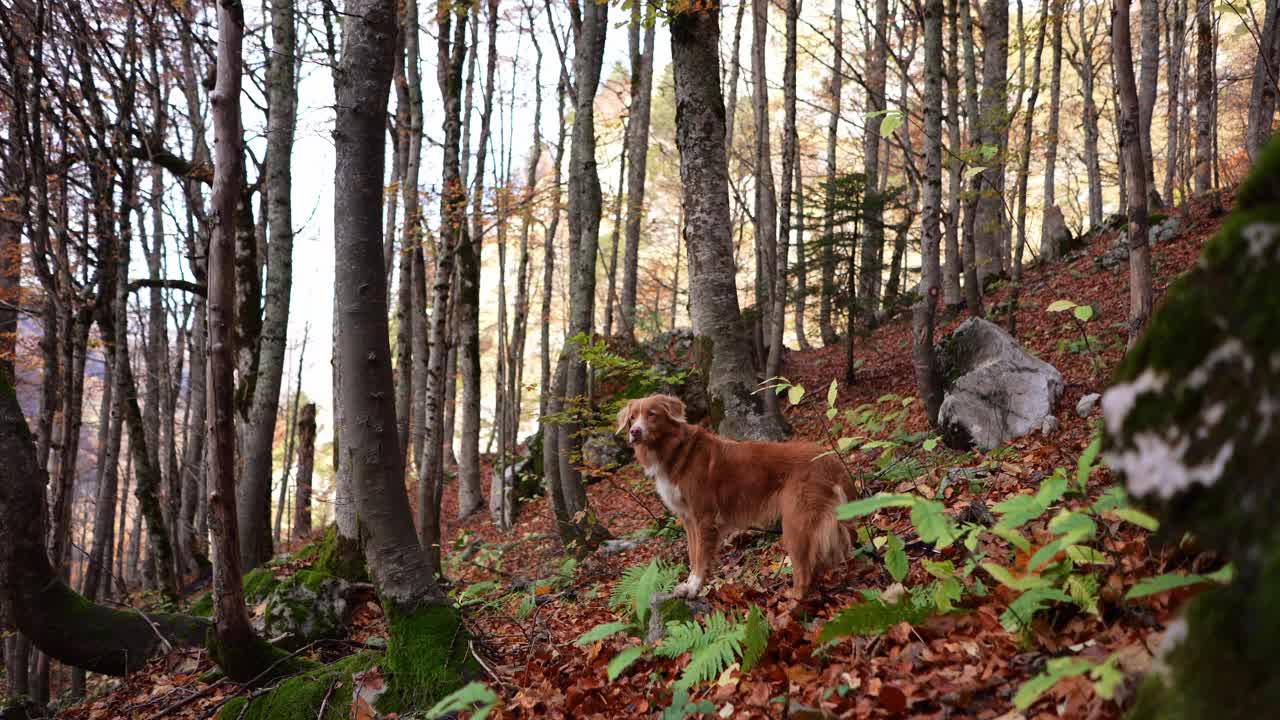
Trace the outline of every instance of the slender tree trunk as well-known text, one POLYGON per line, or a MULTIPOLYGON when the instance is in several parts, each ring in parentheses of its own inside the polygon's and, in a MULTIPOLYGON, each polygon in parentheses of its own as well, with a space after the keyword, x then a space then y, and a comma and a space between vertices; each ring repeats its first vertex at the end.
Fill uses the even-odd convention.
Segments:
POLYGON ((467 54, 465 17, 460 15, 455 19, 454 14, 442 6, 437 12, 437 79, 444 106, 440 237, 436 258, 432 296, 431 338, 425 389, 425 435, 423 457, 419 465, 418 500, 419 542, 425 554, 428 571, 433 578, 441 574, 440 545, 441 536, 440 507, 444 477, 444 432, 443 421, 447 382, 453 381, 446 373, 450 340, 448 310, 455 252, 461 243, 467 242, 466 197, 459 166, 463 67, 467 54))
POLYGON ((1181 73, 1185 49, 1187 0, 1172 0, 1173 6, 1172 15, 1168 17, 1169 52, 1167 66, 1167 92, 1168 98, 1166 124, 1166 163, 1163 187, 1163 199, 1172 206, 1175 180, 1178 165, 1180 100, 1181 96, 1181 73))
POLYGON ((1215 125, 1214 108, 1214 35, 1213 4, 1210 0, 1196 0, 1196 127, 1194 187, 1197 193, 1207 193, 1212 187, 1213 144, 1212 129, 1215 125))
MULTIPOLYGON (((783 165, 781 209, 772 310, 771 315, 773 319, 767 364, 765 373, 766 379, 781 376, 784 326, 786 314, 786 297, 788 266, 788 243, 791 231, 792 187, 796 162, 796 38, 798 19, 797 0, 788 0, 785 4, 786 17, 785 52, 783 79, 784 96, 783 165)), ((771 412, 778 413, 778 395, 773 392, 764 392, 765 404, 771 412)))
MULTIPOLYGON (((1018 302, 1022 289, 1024 252, 1027 244, 1026 224, 1027 208, 1027 189, 1031 157, 1031 149, 1036 107, 1040 90, 1041 61, 1046 29, 1045 23, 1040 23, 1034 53, 1029 97, 1023 111, 1022 146, 1019 156, 1016 203, 1016 230, 1017 242, 1015 247, 1009 305, 1008 327, 1010 335, 1017 336, 1017 320, 1018 302)), ((1053 13, 1049 6, 1056 0, 1046 0, 1045 12, 1053 13)), ((1022 36, 1021 22, 1019 30, 1022 36)))
MULTIPOLYGON (((777 268, 777 202, 772 166, 766 50, 769 0, 751 0, 752 26, 751 68, 752 74, 752 95, 755 131, 754 180, 754 230, 756 270, 755 305, 759 336, 773 338, 772 326, 775 321, 784 324, 784 318, 774 318, 771 309, 774 305, 777 283, 782 280, 769 270, 777 268)), ((774 412, 774 398, 765 402, 769 412, 774 412)))
MULTIPOLYGON (((93 539, 82 587, 84 596, 91 602, 96 600, 101 588, 110 588, 109 578, 112 571, 107 552, 114 543, 115 522, 118 488, 118 461, 122 432, 122 420, 119 401, 115 386, 120 382, 114 370, 116 361, 108 359, 99 418, 97 488, 93 526, 93 539)), ((121 332, 123 323, 117 329, 115 344, 127 339, 127 334, 121 332)))
POLYGON ((312 521, 311 504, 316 428, 316 404, 308 403, 298 412, 297 427, 298 438, 297 445, 297 463, 298 469, 296 482, 294 519, 292 533, 295 538, 308 538, 312 531, 312 521))
POLYGON ((1006 218, 1004 211, 1004 179, 1009 122, 1007 80, 1008 40, 1008 4, 1003 0, 987 0, 983 9, 982 91, 976 123, 981 144, 995 148, 995 153, 985 165, 986 169, 977 175, 976 190, 978 194, 975 216, 975 245, 978 282, 984 285, 992 278, 1002 275, 1009 262, 1002 249, 1006 218))
POLYGON ((912 318, 913 362, 918 390, 923 401, 931 427, 938 427, 938 411, 942 401, 942 383, 937 358, 932 348, 937 304, 941 286, 940 251, 942 203, 942 125, 943 101, 942 78, 944 72, 942 43, 944 0, 926 0, 924 7, 924 126, 923 130, 925 163, 922 202, 921 254, 922 258, 922 276, 912 318))
MULTIPOLYGON (((1061 99, 1061 71, 1063 48, 1063 28, 1065 9, 1065 0, 1051 0, 1049 12, 1051 27, 1051 61, 1049 97, 1049 115, 1045 146, 1044 193, 1042 207, 1042 218, 1056 205, 1056 172, 1059 143, 1061 99)), ((1043 259, 1056 260, 1057 247, 1050 248, 1045 241, 1047 235, 1045 225, 1042 219, 1040 253, 1043 259)))
MULTIPOLYGON (((969 0, 959 0, 960 25, 964 58, 965 90, 965 110, 970 158, 969 163, 977 162, 981 154, 979 98, 971 12, 969 0)), ((982 289, 977 270, 976 232, 978 185, 976 178, 969 182, 969 197, 964 204, 964 221, 962 227, 962 249, 964 265, 964 287, 965 301, 970 314, 979 317, 983 316, 982 289)))
MULTIPOLYGON (((623 150, 619 158, 619 172, 614 203, 612 237, 609 262, 607 268, 607 280, 605 298, 604 338, 613 338, 614 310, 617 289, 618 247, 622 240, 622 217, 625 189, 627 162, 627 147, 624 142, 623 150)), ((624 131, 624 136, 629 134, 624 131)))
POLYGON ((807 250, 804 240, 804 231, 808 221, 805 213, 802 162, 801 152, 797 142, 794 164, 794 200, 795 210, 793 223, 796 235, 794 247, 796 251, 795 270, 797 289, 793 307, 794 311, 795 332, 799 349, 803 351, 812 349, 806 330, 807 301, 809 293, 808 280, 808 263, 807 250))
POLYGON ((1094 18, 1090 18, 1090 7, 1087 0, 1081 0, 1081 7, 1079 12, 1080 54, 1078 69, 1081 79, 1081 90, 1083 97, 1084 156, 1088 181, 1089 222, 1091 227, 1099 227, 1103 219, 1103 203, 1099 145, 1100 135, 1098 125, 1100 114, 1094 99, 1094 87, 1096 79, 1096 66, 1094 62, 1094 40, 1098 32, 1097 27, 1100 11, 1095 11, 1094 18))
MULTIPOLYGON (((826 156, 826 178, 824 231, 825 237, 822 245, 821 290, 819 306, 819 327, 824 347, 839 341, 832 317, 835 292, 835 259, 833 241, 835 230, 835 184, 838 171, 838 131, 842 108, 843 66, 843 2, 834 3, 832 35, 833 57, 830 84, 831 105, 828 119, 826 156)), ((856 248, 852 248, 851 253, 856 252, 856 248)), ((856 286, 850 282, 851 288, 856 286)))
POLYGON ((414 385, 414 359, 418 331, 424 327, 418 316, 425 317, 425 307, 414 302, 426 280, 420 272, 414 273, 416 266, 421 263, 423 219, 419 199, 419 177, 423 131, 423 98, 420 66, 418 0, 409 0, 402 6, 402 19, 404 79, 402 95, 407 102, 408 126, 401 142, 405 144, 402 187, 405 217, 400 259, 400 284, 398 302, 400 311, 397 341, 397 414, 401 447, 401 467, 406 468, 411 443, 410 430, 412 423, 412 398, 423 391, 414 385))
MULTIPOLYGON (((726 152, 729 156, 734 154, 734 145, 738 96, 738 89, 741 66, 740 60, 741 36, 743 21, 748 4, 744 1, 738 3, 730 61, 729 74, 727 84, 728 101, 726 116, 726 131, 725 140, 726 152)), ((840 12, 838 6, 835 12, 840 12)))
POLYGON ((752 369, 750 344, 744 334, 736 287, 728 196, 727 162, 723 140, 724 109, 718 82, 718 2, 708 9, 677 13, 670 23, 676 99, 676 136, 680 157, 684 204, 683 234, 689 257, 690 311, 705 363, 709 368, 709 391, 715 411, 712 418, 720 433, 733 438, 779 439, 785 434, 778 416, 765 412, 759 395, 753 393, 756 383, 752 369))
MULTIPOLYGON (((881 137, 880 133, 881 117, 887 108, 886 87, 886 73, 888 49, 889 11, 887 0, 876 0, 875 26, 872 31, 875 35, 875 45, 868 60, 868 66, 865 73, 867 115, 873 119, 865 125, 863 143, 863 160, 866 194, 863 200, 874 199, 880 186, 881 137)), ((865 221, 859 271, 857 312, 868 325, 874 324, 874 316, 878 313, 883 270, 884 232, 881 203, 877 201, 869 203, 871 213, 865 221)))
MULTIPOLYGON (((635 325, 639 250, 642 226, 645 218, 644 204, 648 154, 655 36, 657 23, 650 24, 644 34, 643 50, 639 47, 640 24, 640 3, 633 3, 630 35, 632 68, 630 118, 627 125, 626 153, 630 161, 627 180, 626 215, 625 227, 626 241, 621 299, 621 331, 628 339, 635 340, 635 325)), ((730 73, 730 83, 736 87, 737 71, 730 73)), ((739 9, 740 24, 745 2, 739 9)))
POLYGON ((221 0, 218 9, 218 48, 217 81, 211 96, 215 142, 213 203, 215 226, 208 259, 209 357, 207 377, 209 444, 210 528, 213 539, 213 582, 216 659, 227 664, 227 673, 246 681, 267 667, 251 659, 249 650, 256 640, 248 619, 243 596, 235 498, 235 454, 233 321, 236 296, 235 274, 236 204, 240 191, 243 158, 240 133, 240 94, 242 58, 243 9, 237 0, 221 0))
POLYGON ((961 283, 963 261, 960 254, 960 207, 963 167, 960 158, 962 150, 960 117, 961 111, 959 96, 959 45, 958 12, 956 0, 947 0, 944 20, 948 34, 946 44, 946 116, 948 132, 947 145, 951 155, 944 162, 948 172, 947 206, 944 216, 944 231, 943 240, 945 259, 942 280, 942 290, 945 313, 949 316, 956 315, 962 302, 961 283))
MULTIPOLYGON (((557 90, 558 104, 558 132, 555 157, 552 164, 553 182, 551 217, 544 234, 543 277, 541 316, 541 388, 552 388, 550 326, 556 254, 556 237, 561 215, 561 186, 563 158, 566 146, 567 123, 566 100, 569 94, 563 52, 561 58, 561 74, 557 90)), ((544 452, 558 452, 552 424, 542 422, 544 452)), ((544 391, 540 396, 539 418, 545 418, 549 413, 549 397, 544 391)), ((555 481, 558 489, 558 470, 553 474, 549 466, 544 469, 548 483, 555 481)), ((558 32, 552 26, 551 33, 558 32)))
POLYGON ((485 85, 481 116, 481 126, 476 155, 476 177, 472 214, 472 232, 468 242, 458 247, 459 284, 458 289, 458 362, 461 368, 463 385, 461 411, 461 447, 458 470, 458 518, 465 518, 484 506, 480 476, 480 451, 479 446, 481 383, 479 324, 480 257, 483 244, 483 212, 485 163, 489 141, 496 69, 498 8, 496 0, 488 0, 488 34, 485 85))
POLYGON ((1264 18, 1261 32, 1258 38, 1258 51, 1255 61, 1249 101, 1245 143, 1250 159, 1256 163, 1260 152, 1270 137, 1280 81, 1280 0, 1266 0, 1264 18))
POLYGON ((1128 0, 1120 0, 1113 6, 1112 27, 1113 63, 1118 83, 1118 103, 1122 157, 1125 165, 1128 196, 1128 237, 1130 276, 1130 306, 1128 347, 1132 348, 1141 334, 1150 315, 1153 303, 1150 248, 1148 243, 1147 178, 1142 165, 1144 161, 1140 141, 1140 123, 1139 102, 1133 68, 1133 57, 1130 36, 1130 14, 1128 0))
POLYGON ((1140 0, 1142 57, 1138 81, 1139 89, 1139 130, 1143 161, 1142 169, 1144 173, 1149 207, 1159 207, 1161 203, 1154 177, 1154 155, 1151 143, 1151 129, 1158 88, 1160 43, 1160 18, 1161 0, 1140 0))

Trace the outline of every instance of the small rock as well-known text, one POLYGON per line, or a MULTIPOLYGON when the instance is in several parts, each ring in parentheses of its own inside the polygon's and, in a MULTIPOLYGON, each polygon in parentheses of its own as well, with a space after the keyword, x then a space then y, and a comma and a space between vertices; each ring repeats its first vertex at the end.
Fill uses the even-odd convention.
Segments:
POLYGON ((318 640, 342 637, 345 632, 344 619, 349 609, 346 598, 348 583, 340 579, 316 574, 313 578, 303 574, 312 571, 303 571, 273 590, 267 598, 264 619, 264 631, 269 638, 281 638, 279 645, 288 650, 296 650, 318 640))
POLYGON ((1096 408, 1101 398, 1100 393, 1091 393, 1082 397, 1077 404, 1076 408, 1076 412, 1079 417, 1084 418, 1088 417, 1096 408))
POLYGON ((1159 222, 1152 225, 1149 229, 1148 236, 1149 240, 1152 244, 1166 242, 1176 239, 1181 234, 1182 228, 1182 221, 1176 216, 1168 216, 1159 222))
POLYGON ((633 456, 633 452, 629 446, 625 444, 615 432, 599 431, 590 435, 583 444, 581 452, 583 460, 590 467, 601 469, 612 469, 628 463, 633 456))
POLYGON ((970 523, 980 525, 986 527, 991 527, 995 525, 995 519, 993 515, 986 505, 982 500, 974 500, 965 507, 956 518, 960 523, 970 523))
POLYGON ((1055 415, 1048 415, 1043 420, 1041 426, 1041 433, 1046 437, 1051 436, 1059 430, 1060 426, 1060 422, 1055 415))
POLYGON ((606 540, 600 548, 601 555, 611 555, 629 551, 639 546, 640 542, 632 539, 622 538, 606 540))
POLYGON ((697 598, 687 599, 672 594, 659 592, 650 596, 650 604, 649 622, 645 642, 653 646, 665 637, 667 623, 685 621, 709 612, 711 608, 709 601, 697 598))
POLYGON ((1065 255, 1071 246, 1073 239, 1072 234, 1066 223, 1065 218, 1061 210, 1057 205, 1052 205, 1045 211, 1043 221, 1040 254, 1042 260, 1047 263, 1056 261, 1065 255))
POLYGON ((365 645, 370 648, 379 649, 385 649, 388 644, 387 638, 380 635, 370 636, 365 642, 365 645))

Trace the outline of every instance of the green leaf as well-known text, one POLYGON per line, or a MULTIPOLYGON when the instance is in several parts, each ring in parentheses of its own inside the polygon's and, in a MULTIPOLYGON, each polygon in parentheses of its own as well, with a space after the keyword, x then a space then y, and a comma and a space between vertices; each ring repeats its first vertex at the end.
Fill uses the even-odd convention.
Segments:
POLYGON ((887 605, 878 599, 851 605, 838 613, 824 625, 820 632, 819 641, 825 643, 844 637, 879 635, 889 628, 902 622, 917 624, 924 621, 932 614, 933 608, 917 606, 909 600, 905 599, 893 605, 887 605))
POLYGON ((647 652, 648 648, 644 646, 628 646, 611 659, 607 667, 607 674, 610 681, 614 680, 629 667, 647 652))
POLYGON ((1167 573, 1153 577, 1143 579, 1133 586, 1125 595, 1125 599, 1134 599, 1148 596, 1172 590, 1178 588, 1210 582, 1209 578, 1199 574, 1167 573))
POLYGON ((837 518, 841 520, 850 520, 869 515, 881 509, 891 507, 911 507, 915 501, 915 497, 907 494, 897 494, 881 493, 870 497, 843 504, 836 508, 837 518))
POLYGON ((887 548, 885 556, 886 567, 893 579, 897 582, 901 582, 906 578, 908 571, 908 560, 905 550, 904 542, 896 534, 890 533, 887 537, 887 548))
POLYGON ((887 440, 873 440, 862 445, 861 449, 865 451, 886 448, 895 448, 900 446, 900 443, 887 440))
POLYGON ((1004 526, 998 524, 990 529, 991 533, 1005 540, 1018 549, 1025 553, 1029 553, 1031 545, 1029 541, 1015 528, 1004 526))
POLYGON ((935 437, 936 438, 930 438, 925 440, 922 445, 924 451, 928 452, 932 452, 937 446, 939 442, 939 439, 935 437))
POLYGON ((838 414, 838 410, 835 408, 829 408, 826 412, 826 416, 827 420, 831 420, 838 414))
POLYGON ((1152 516, 1140 510, 1129 507, 1127 508, 1119 508, 1113 511, 1118 518, 1139 526, 1149 531, 1154 532, 1159 528, 1159 521, 1152 516))
POLYGON ((441 699, 427 711, 426 717, 430 720, 454 715, 460 711, 473 710, 472 719, 477 720, 484 720, 499 702, 498 696, 484 683, 473 681, 441 699))
POLYGON ((749 672, 763 655, 767 647, 771 629, 768 621, 759 607, 753 604, 747 616, 743 651, 741 665, 743 672, 749 672))
POLYGON ((1087 487, 1088 480, 1092 472, 1094 465, 1102 446, 1102 436, 1099 434, 1095 436, 1082 454, 1078 461, 1077 472, 1077 483, 1082 493, 1087 487))
POLYGON ((621 622, 611 622, 597 625, 581 635, 574 643, 578 646, 585 646, 604 639, 628 628, 629 624, 621 622))
POLYGON ((984 161, 990 160, 999 152, 999 148, 997 145, 987 144, 983 144, 980 149, 981 156, 984 161))
POLYGON ((1092 307, 1087 305, 1082 305, 1074 308, 1073 313, 1076 318, 1082 322, 1087 322, 1093 317, 1094 311, 1092 307))
POLYGON ((838 393, 838 387, 837 382, 834 378, 830 384, 827 394, 827 403, 830 409, 834 411, 838 393))
POLYGON ((887 138, 891 136, 895 130, 903 124, 904 118, 901 111, 891 111, 887 112, 881 122, 879 130, 881 137, 887 138))
POLYGON ((1113 654, 1102 664, 1097 666, 1090 670, 1090 677, 1094 679, 1094 690, 1098 696, 1108 700, 1114 699, 1117 690, 1125 680, 1125 674, 1119 667, 1119 654, 1113 654))
POLYGON ((616 610, 625 610, 636 619, 636 624, 642 627, 647 624, 650 597, 653 593, 670 590, 675 584, 683 568, 679 566, 672 566, 655 559, 648 566, 636 565, 627 569, 614 587, 610 597, 610 606, 616 610))
POLYGON ((801 385, 792 385, 787 391, 788 399, 792 406, 798 404, 805 395, 805 388, 801 385))
POLYGON ((1000 583, 1014 590, 1025 591, 1048 587, 1052 584, 1048 579, 1035 575, 1025 575, 1016 577, 1006 568, 994 562, 984 562, 979 566, 1000 583))
POLYGON ((1001 616, 1001 623, 1009 633, 1021 633, 1032 621, 1035 614, 1048 606, 1052 602, 1071 602, 1072 598, 1057 588, 1049 587, 1037 587, 1025 592, 1017 598, 1001 616))
POLYGON ((1084 658, 1070 657, 1050 659, 1046 665, 1046 670, 1023 684, 1014 696, 1015 707, 1019 710, 1025 710, 1033 704, 1046 692, 1063 679, 1083 674, 1094 667, 1094 663, 1084 658))
POLYGON ((1075 308, 1077 305, 1073 301, 1063 299, 1055 301, 1047 307, 1047 312, 1061 312, 1075 308))
POLYGON ((945 506, 938 502, 920 498, 916 498, 912 506, 911 521, 922 541, 932 544, 939 550, 947 547, 960 538, 962 532, 954 519, 945 512, 945 506))
POLYGON ((959 602, 962 596, 962 586, 958 578, 952 577, 936 582, 933 596, 933 601, 940 612, 947 613, 954 609, 954 603, 959 602))
POLYGON ((1083 545, 1073 545, 1066 548, 1067 556, 1075 563, 1079 565, 1092 564, 1100 564, 1104 565, 1110 563, 1110 558, 1104 553, 1091 547, 1083 545))
POLYGON ((926 558, 921 560, 921 566, 932 576, 941 580, 947 580, 955 577, 956 570, 953 562, 949 560, 939 561, 930 560, 926 558))
POLYGON ((964 174, 964 180, 971 180, 987 169, 987 167, 982 165, 976 165, 966 168, 964 174))
POLYGON ((840 437, 837 442, 837 448, 839 452, 843 453, 847 452, 857 444, 857 439, 850 437, 840 437))

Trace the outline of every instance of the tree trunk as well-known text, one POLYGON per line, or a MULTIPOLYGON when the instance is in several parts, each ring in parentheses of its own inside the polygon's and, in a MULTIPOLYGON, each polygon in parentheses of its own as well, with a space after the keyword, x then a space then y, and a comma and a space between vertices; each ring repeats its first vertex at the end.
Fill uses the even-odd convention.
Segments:
POLYGON ((1213 3, 1209 0, 1196 0, 1196 127, 1194 187, 1197 193, 1207 193, 1212 187, 1213 142, 1212 129, 1215 125, 1214 108, 1214 36, 1213 3))
MULTIPOLYGON (((751 0, 752 26, 751 68, 752 74, 752 95, 755 136, 754 173, 754 231, 756 270, 755 305, 759 333, 768 338, 773 338, 772 326, 775 321, 784 324, 784 318, 775 318, 771 310, 775 302, 776 287, 783 279, 774 275, 773 269, 777 267, 777 201, 772 170, 771 135, 769 117, 766 50, 769 0, 751 0)), ((773 400, 766 400, 767 409, 774 413, 773 400)))
POLYGON ((804 239, 804 231, 808 221, 805 215, 802 158, 798 142, 794 162, 794 200, 795 210, 793 223, 796 235, 794 247, 796 251, 795 270, 797 288, 793 306, 796 337, 799 349, 805 351, 812 349, 806 330, 807 301, 809 293, 808 280, 808 263, 807 250, 804 239))
POLYGON ((945 58, 948 146, 951 156, 946 163, 948 171, 947 207, 944 217, 945 226, 943 239, 945 258, 942 295, 946 314, 951 317, 958 312, 962 301, 961 288, 961 278, 963 263, 960 253, 960 204, 963 173, 963 166, 957 154, 961 152, 962 144, 961 138, 959 88, 959 33, 956 0, 947 0, 944 20, 948 32, 945 58))
POLYGON ((1258 51, 1255 61, 1249 101, 1245 143, 1251 161, 1257 161, 1260 152, 1270 137, 1277 98, 1277 88, 1280 83, 1280 0, 1266 0, 1263 25, 1258 41, 1258 51))
POLYGON ((942 401, 942 380, 933 346, 933 339, 937 302, 940 294, 941 274, 939 263, 942 206, 942 125, 943 103, 942 77, 944 73, 942 39, 944 9, 942 0, 926 0, 924 7, 924 149, 925 166, 922 199, 922 217, 921 240, 922 274, 918 296, 912 314, 913 362, 917 385, 931 427, 938 428, 938 410, 942 401))
POLYGON ((843 26, 842 1, 834 4, 832 35, 833 57, 830 84, 831 104, 827 126, 825 211, 824 228, 825 239, 822 245, 821 286, 819 309, 819 327, 824 347, 834 344, 839 340, 832 317, 835 292, 835 258, 833 245, 835 208, 835 185, 838 168, 838 131, 842 108, 843 64, 843 26))
MULTIPOLYGON (((981 139, 979 129, 979 96, 973 35, 972 16, 969 0, 959 0, 960 27, 964 57, 965 93, 965 112, 967 128, 967 140, 971 157, 970 162, 976 162, 980 154, 981 139)), ((969 196, 964 205, 964 220, 962 226, 962 246, 964 283, 963 287, 967 309, 972 316, 983 317, 982 287, 978 279, 976 243, 977 185, 976 179, 969 182, 969 196)))
MULTIPOLYGON (((619 157, 619 171, 614 204, 612 235, 609 261, 606 268, 607 276, 603 335, 606 339, 613 337, 614 309, 617 298, 618 247, 622 240, 622 214, 624 201, 627 163, 627 147, 624 141, 622 152, 619 157)), ((630 134, 624 129, 624 137, 630 134)))
MULTIPOLYGON (((645 32, 642 52, 639 46, 640 23, 640 3, 633 3, 630 35, 632 68, 630 118, 627 125, 626 153, 630 160, 627 182, 626 215, 626 245, 621 300, 621 329, 624 336, 631 340, 635 340, 635 323, 638 277, 638 259, 642 225, 645 218, 644 200, 648 153, 656 23, 650 24, 645 32)), ((730 83, 737 85, 736 72, 731 72, 730 83)), ((739 23, 742 15, 743 4, 739 11, 739 23)))
POLYGON ((1112 27, 1113 65, 1117 76, 1120 144, 1126 172, 1128 203, 1128 237, 1130 276, 1129 349, 1135 344, 1146 324, 1151 312, 1153 301, 1150 248, 1148 243, 1147 178, 1142 165, 1144 161, 1140 141, 1140 118, 1138 97, 1133 68, 1133 59, 1130 36, 1130 16, 1128 0, 1120 0, 1113 6, 1112 27))
MULTIPOLYGON (((787 0, 785 4, 786 18, 785 53, 783 80, 784 96, 783 167, 780 227, 775 261, 776 266, 771 315, 773 319, 765 377, 772 378, 781 376, 784 327, 786 314, 786 296, 788 268, 788 244, 791 230, 792 190, 796 153, 796 38, 798 19, 797 0, 787 0)), ((778 393, 766 391, 763 395, 768 411, 778 414, 778 393)))
POLYGON ((448 309, 455 253, 460 244, 468 242, 465 220, 466 198, 459 166, 463 67, 467 54, 465 17, 460 15, 455 19, 452 12, 437 10, 437 79, 443 102, 443 153, 440 215, 442 219, 432 291, 432 306, 430 348, 424 393, 425 417, 423 458, 419 464, 418 499, 419 542, 425 553, 427 570, 433 578, 441 574, 440 545, 441 538, 440 507, 444 477, 444 407, 447 394, 445 384, 453 380, 447 373, 450 340, 448 309))
MULTIPOLYGON (((1016 229, 1017 241, 1014 251, 1011 287, 1009 297, 1009 310, 1008 326, 1010 335, 1017 337, 1017 319, 1018 303, 1022 288, 1024 254, 1027 242, 1026 229, 1027 203, 1027 190, 1036 105, 1040 90, 1041 61, 1046 29, 1045 23, 1040 23, 1034 53, 1030 90, 1026 106, 1023 111, 1022 146, 1020 151, 1016 198, 1016 229)), ((1025 39, 1021 22, 1021 4, 1019 4, 1020 20, 1019 34, 1025 48, 1025 39)), ((1046 0, 1045 11, 1052 13, 1050 5, 1056 0, 1046 0)))
POLYGON ((712 419, 721 434, 735 438, 779 440, 785 435, 779 417, 765 412, 759 396, 753 393, 756 381, 752 368, 750 348, 739 309, 734 268, 728 195, 727 165, 724 143, 724 109, 718 82, 719 47, 718 2, 708 9, 678 13, 670 23, 676 99, 676 136, 680 157, 685 214, 683 232, 689 259, 690 310, 705 365, 709 365, 709 392, 714 410, 712 419))
POLYGON ((982 91, 976 123, 981 144, 995 148, 995 154, 985 164, 985 170, 977 175, 976 191, 978 195, 975 211, 975 258, 978 282, 984 286, 991 279, 1002 275, 1009 264, 1002 247, 1006 220, 1004 210, 1004 179, 1009 122, 1007 80, 1008 38, 1008 4, 1003 0, 987 0, 983 9, 982 91))
POLYGON ((298 414, 297 425, 297 477, 295 485, 295 507, 292 531, 294 538, 308 538, 312 531, 311 503, 316 431, 316 405, 312 402, 302 407, 298 414))
POLYGON ((1160 16, 1161 0, 1140 0, 1141 24, 1141 45, 1142 53, 1139 80, 1139 138, 1142 150, 1143 170, 1149 206, 1160 207, 1161 201, 1154 180, 1154 155, 1151 144, 1151 129, 1158 87, 1160 44, 1160 16))
POLYGON ((1185 48, 1187 0, 1172 0, 1174 7, 1168 22, 1169 50, 1167 69, 1168 94, 1166 144, 1166 163, 1163 187, 1163 199, 1172 206, 1174 187, 1179 158, 1180 136, 1179 117, 1181 102, 1181 74, 1185 48))
POLYGON ((1095 10, 1094 17, 1090 19, 1090 6, 1086 0, 1081 0, 1081 6, 1078 14, 1080 38, 1079 46, 1080 54, 1077 67, 1081 80, 1081 91, 1083 99, 1084 157, 1088 182, 1089 227, 1099 227, 1103 220, 1103 197, 1099 150, 1100 135, 1098 125, 1100 113, 1094 99, 1094 88, 1097 70, 1094 60, 1094 42, 1098 32, 1101 11, 1095 10))
MULTIPOLYGON (((415 384, 415 365, 428 361, 426 357, 415 358, 416 351, 426 346, 418 342, 417 332, 424 329, 425 307, 417 302, 424 297, 425 278, 418 266, 422 264, 423 222, 419 198, 419 177, 423 131, 423 97, 420 64, 418 0, 406 0, 400 25, 403 38, 403 87, 399 93, 407 103, 408 126, 401 142, 405 145, 401 191, 404 205, 404 227, 400 261, 399 315, 399 330, 397 338, 397 408, 402 470, 406 467, 411 444, 410 429, 413 425, 413 397, 423 392, 415 384)), ((416 436, 421 436, 422 427, 413 429, 416 436)))
MULTIPOLYGON (((863 141, 863 171, 866 191, 864 202, 875 197, 880 184, 880 127, 883 114, 887 108, 886 87, 886 73, 888 50, 889 12, 887 0, 876 0, 875 46, 871 53, 865 75, 867 116, 874 118, 866 124, 863 141)), ((867 217, 863 230, 862 259, 859 271, 857 311, 868 325, 874 324, 874 317, 878 311, 883 270, 884 232, 881 202, 869 203, 871 214, 867 217)))
POLYGON ((1051 38, 1051 66, 1048 128, 1045 140, 1044 198, 1042 204, 1042 218, 1040 255, 1046 260, 1057 260, 1057 247, 1047 247, 1045 240, 1047 235, 1043 218, 1050 208, 1056 206, 1056 167, 1059 142, 1061 98, 1061 70, 1063 46, 1063 27, 1065 11, 1065 0, 1051 0, 1050 6, 1051 38))
POLYGON ((472 230, 469 240, 458 247, 458 363, 461 369, 463 386, 461 409, 461 449, 458 468, 458 518, 465 518, 484 506, 480 475, 480 451, 479 447, 481 382, 479 331, 480 281, 480 260, 483 243, 483 210, 486 157, 490 133, 496 68, 498 7, 496 0, 487 0, 488 16, 488 35, 485 84, 481 115, 481 126, 476 155, 475 188, 473 195, 472 230))

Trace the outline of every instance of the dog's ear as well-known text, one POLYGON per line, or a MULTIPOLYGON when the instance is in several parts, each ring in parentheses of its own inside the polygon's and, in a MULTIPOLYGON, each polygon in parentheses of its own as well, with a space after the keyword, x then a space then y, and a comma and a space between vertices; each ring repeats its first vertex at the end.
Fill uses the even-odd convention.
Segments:
POLYGON ((685 415, 685 403, 677 397, 664 395, 659 397, 658 402, 659 407, 666 413, 669 418, 676 422, 681 423, 687 422, 685 415))
POLYGON ((627 401, 620 409, 617 416, 617 428, 614 434, 620 434, 625 430, 629 420, 631 406, 633 401, 627 401))

